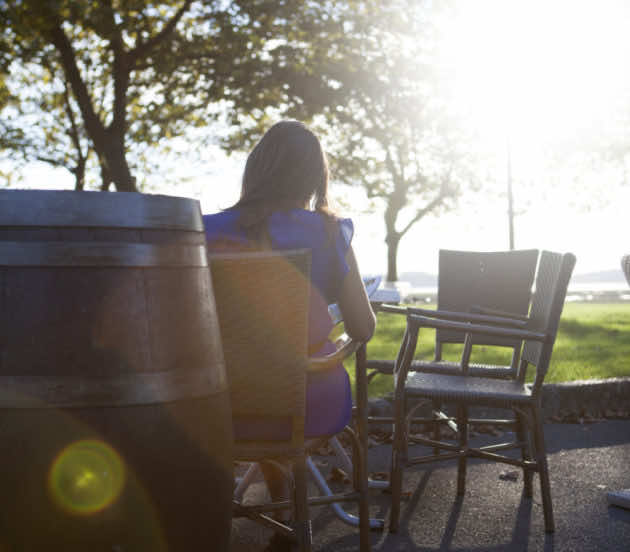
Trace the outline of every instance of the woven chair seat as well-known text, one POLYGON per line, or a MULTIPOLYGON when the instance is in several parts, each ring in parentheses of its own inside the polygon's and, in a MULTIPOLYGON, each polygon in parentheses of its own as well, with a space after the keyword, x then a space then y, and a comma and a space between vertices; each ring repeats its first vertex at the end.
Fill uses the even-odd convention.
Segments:
POLYGON ((265 442, 259 441, 238 441, 234 444, 235 456, 244 461, 249 461, 254 462, 268 458, 278 458, 282 457, 289 458, 298 457, 304 454, 311 454, 315 452, 327 443, 329 436, 313 438, 306 440, 303 447, 295 447, 287 445, 286 441, 269 441, 265 442))
POLYGON ((516 380, 503 380, 491 378, 436 374, 415 372, 408 374, 405 386, 405 391, 408 397, 416 397, 429 396, 433 399, 439 399, 445 402, 466 402, 470 401, 479 404, 498 406, 513 404, 517 402, 527 402, 531 400, 531 391, 529 386, 516 380))
MULTIPOLYGON (((461 371, 461 363, 453 361, 424 361, 414 360, 410 366, 410 371, 415 371, 453 375, 458 375, 461 371)), ((515 371, 511 366, 503 365, 494 365, 478 363, 469 363, 469 375, 475 376, 501 378, 509 378, 514 376, 515 371)), ((383 360, 373 359, 368 361, 368 368, 376 370, 381 374, 393 375, 394 371, 394 360, 383 360)))
MULTIPOLYGON (((457 375, 461 373, 461 363, 453 361, 413 361, 409 370, 438 374, 457 375)), ((509 378, 514 376, 515 372, 510 366, 502 365, 495 365, 476 363, 470 363, 468 367, 468 374, 474 376, 500 378, 509 378)))
POLYGON ((305 454, 305 449, 301 447, 295 447, 290 445, 285 442, 280 442, 276 443, 271 441, 267 443, 262 443, 259 441, 252 442, 241 441, 234 443, 234 455, 239 461, 252 462, 256 462, 267 459, 281 458, 282 459, 297 458, 305 454))

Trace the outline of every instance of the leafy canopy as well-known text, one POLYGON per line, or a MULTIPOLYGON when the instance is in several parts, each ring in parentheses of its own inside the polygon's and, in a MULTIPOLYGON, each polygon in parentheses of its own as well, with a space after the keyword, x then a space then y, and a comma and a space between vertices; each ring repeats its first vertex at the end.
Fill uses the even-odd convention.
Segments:
MULTIPOLYGON (((148 4, 142 1, 38 0, 7 0, 0 5, 0 65, 7 73, 15 64, 53 67, 55 75, 62 74, 80 116, 90 147, 94 149, 106 178, 110 178, 119 189, 134 189, 133 179, 126 159, 131 144, 144 144, 153 147, 171 138, 184 135, 191 127, 204 126, 226 114, 228 123, 242 123, 242 114, 257 117, 275 110, 306 120, 335 98, 335 72, 339 72, 341 55, 349 38, 346 32, 353 19, 359 19, 369 3, 351 1, 341 4, 306 0, 164 1, 148 4)), ((53 99, 51 90, 34 76, 27 84, 40 91, 43 105, 57 113, 57 122, 66 127, 71 123, 53 99)))

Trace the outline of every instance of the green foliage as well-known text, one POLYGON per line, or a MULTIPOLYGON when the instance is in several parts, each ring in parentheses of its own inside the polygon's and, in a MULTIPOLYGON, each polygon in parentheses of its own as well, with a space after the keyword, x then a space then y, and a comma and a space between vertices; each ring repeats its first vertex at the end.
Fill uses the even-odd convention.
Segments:
MULTIPOLYGON (((558 382, 630 376, 630 303, 585 303, 567 303, 564 308, 549 371, 544 382, 558 382)), ((376 333, 368 346, 368 358, 392 359, 396 357, 404 329, 403 317, 379 312, 376 333)), ((472 361, 493 364, 509 364, 511 354, 498 348, 477 346, 473 350, 472 361)), ((433 354, 434 332, 423 328, 420 333, 416 355, 417 359, 431 359, 433 354)), ((370 385, 369 396, 381 396, 393 391, 393 378, 389 376, 376 376, 370 385)), ((446 345, 443 357, 448 360, 459 360, 462 347, 455 345, 446 345)), ((354 379, 354 360, 345 364, 349 373, 354 379)))
MULTIPOLYGON (((96 152, 104 180, 111 179, 119 189, 133 189, 133 179, 126 160, 130 147, 154 147, 174 137, 182 136, 192 127, 206 125, 227 113, 227 123, 241 124, 241 119, 277 108, 303 118, 316 112, 330 101, 331 74, 319 71, 338 42, 343 44, 345 23, 341 17, 366 3, 350 1, 341 8, 336 3, 307 0, 241 0, 213 2, 186 0, 99 2, 92 0, 57 0, 53 3, 34 0, 8 0, 0 4, 0 67, 10 68, 16 65, 54 68, 53 74, 61 73, 70 90, 91 148, 96 152)), ((53 109, 61 126, 68 128, 67 115, 53 101, 47 75, 42 79, 34 72, 27 85, 40 92, 42 109, 53 109)))
POLYGON ((264 61, 264 70, 249 67, 242 82, 240 72, 233 73, 229 82, 231 90, 246 97, 237 100, 232 92, 228 97, 231 101, 233 129, 223 143, 227 150, 250 149, 272 122, 281 117, 310 121, 316 116, 334 111, 346 103, 352 90, 345 85, 356 76, 367 77, 367 72, 362 69, 367 60, 363 54, 363 33, 374 24, 380 2, 373 0, 347 0, 343 2, 271 2, 259 13, 271 33, 258 44, 260 61, 264 61), (263 16, 266 8, 271 15, 263 16), (268 102, 261 102, 261 98, 268 98, 268 102))
MULTIPOLYGON (((432 58, 437 23, 450 4, 420 0, 388 0, 387 2, 337 3, 324 27, 318 29, 304 50, 309 56, 294 50, 286 63, 293 63, 296 78, 284 88, 283 102, 272 112, 236 108, 239 124, 226 144, 229 149, 244 143, 250 146, 264 131, 275 116, 291 117, 310 121, 313 128, 323 137, 334 177, 346 183, 360 185, 383 211, 388 249, 388 279, 397 280, 396 261, 398 242, 424 216, 453 208, 462 188, 473 186, 474 178, 465 138, 456 132, 447 109, 439 100, 439 70, 432 58), (305 102, 292 101, 295 94, 305 102)), ((275 50, 283 51, 292 44, 280 44, 275 50)), ((296 32, 295 39, 301 41, 304 37, 296 32)))
POLYGON ((86 174, 93 153, 91 145, 81 121, 81 115, 61 71, 53 65, 32 66, 26 69, 17 65, 13 67, 10 82, 12 93, 3 113, 2 124, 14 139, 3 144, 6 149, 5 155, 12 157, 14 161, 20 158, 25 163, 32 161, 44 162, 56 167, 65 168, 75 176, 75 189, 84 189, 86 174), (36 75, 40 86, 33 86, 32 81, 36 75))

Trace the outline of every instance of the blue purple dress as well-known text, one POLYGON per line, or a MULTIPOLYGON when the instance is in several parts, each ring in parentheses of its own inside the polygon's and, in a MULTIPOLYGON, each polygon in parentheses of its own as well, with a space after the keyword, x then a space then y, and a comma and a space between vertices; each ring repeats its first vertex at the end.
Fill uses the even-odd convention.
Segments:
MULTIPOLYGON (((343 280, 349 269, 345 259, 353 234, 353 225, 351 219, 338 219, 331 237, 330 227, 326 225, 322 214, 300 209, 274 212, 268 220, 268 230, 273 250, 310 249, 312 254, 311 263, 311 281, 313 285, 309 310, 309 348, 313 356, 328 354, 335 351, 334 345, 328 338, 333 325, 326 305, 337 302, 343 280)), ((350 382, 343 365, 339 365, 323 373, 307 374, 305 436, 309 438, 337 434, 350 421, 352 405, 350 382)), ((248 247, 249 241, 238 225, 239 211, 235 208, 203 217, 209 253, 226 250, 226 243, 233 244, 234 251, 248 247)), ((254 419, 235 419, 234 432, 236 440, 263 439, 285 439, 291 433, 288 424, 271 424, 254 419)))

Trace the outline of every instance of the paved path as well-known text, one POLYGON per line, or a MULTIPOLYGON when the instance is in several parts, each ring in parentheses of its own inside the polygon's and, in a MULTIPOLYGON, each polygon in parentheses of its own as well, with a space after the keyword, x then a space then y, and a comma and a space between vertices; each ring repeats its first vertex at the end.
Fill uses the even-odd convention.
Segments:
MULTIPOLYGON (((548 447, 556 530, 553 536, 545 534, 538 482, 535 476, 535 496, 531 501, 522 497, 522 474, 517 471, 517 482, 505 477, 506 473, 515 471, 509 466, 473 460, 469 464, 466 496, 457 501, 455 486, 456 467, 452 462, 411 468, 406 471, 404 486, 407 496, 402 506, 401 530, 397 534, 373 533, 372 548, 374 552, 430 551, 565 551, 588 552, 613 551, 630 552, 630 511, 607 505, 606 492, 611 489, 630 488, 630 420, 611 420, 586 425, 570 424, 547 424, 545 430, 548 447)), ((338 521, 327 508, 321 507, 314 512, 314 551, 319 552, 358 551, 358 536, 356 530, 338 521)), ((246 520, 235 520, 233 527, 233 552, 257 552, 263 549, 269 532, 246 520)), ((370 448, 370 467, 372 471, 386 470, 391 449, 386 444, 370 448)), ((371 509, 374 516, 387 517, 389 509, 389 495, 373 490, 371 494, 371 509)), ((261 482, 251 490, 253 495, 265 493, 261 482)), ((326 457, 317 460, 326 463, 331 459, 326 457)))

